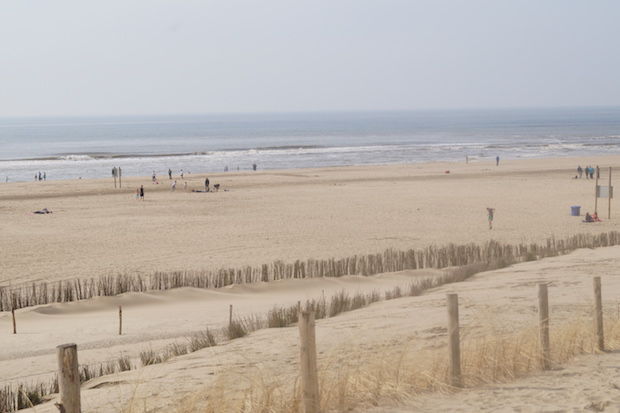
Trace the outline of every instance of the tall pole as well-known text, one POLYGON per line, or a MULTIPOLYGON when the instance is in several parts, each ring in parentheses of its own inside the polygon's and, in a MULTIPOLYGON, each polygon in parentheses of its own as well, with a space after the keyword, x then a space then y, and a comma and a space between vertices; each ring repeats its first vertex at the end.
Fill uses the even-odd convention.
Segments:
POLYGON ((612 218, 611 217, 611 207, 612 189, 612 182, 611 178, 612 174, 612 167, 609 167, 609 182, 608 201, 608 219, 612 218))
POLYGON ((597 213, 598 198, 599 180, 599 176, 598 173, 596 177, 595 190, 595 203, 594 212, 597 213))

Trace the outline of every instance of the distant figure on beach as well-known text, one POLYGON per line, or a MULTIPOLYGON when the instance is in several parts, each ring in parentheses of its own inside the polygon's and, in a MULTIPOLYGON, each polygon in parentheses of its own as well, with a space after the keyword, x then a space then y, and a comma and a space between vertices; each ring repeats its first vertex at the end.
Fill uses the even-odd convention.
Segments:
POLYGON ((468 155, 466 155, 466 163, 467 165, 469 160, 468 155))
POLYGON ((594 222, 594 221, 593 217, 588 213, 590 212, 586 212, 585 218, 583 222, 590 223, 594 222))
POLYGON ((252 166, 254 171, 258 170, 257 169, 257 165, 255 162, 252 166))
POLYGON ((500 165, 499 164, 500 158, 499 156, 496 156, 496 166, 500 165))
POLYGON ((156 176, 155 171, 153 171, 152 178, 152 183, 155 183, 156 181, 156 176))
POLYGON ((170 180, 172 180, 172 172, 170 168, 168 171, 169 179, 170 180))
POLYGON ((184 172, 182 168, 180 171, 180 175, 181 179, 184 179, 184 172))
POLYGON ((176 189, 177 182, 175 179, 174 181, 171 185, 171 191, 175 191, 176 189))
POLYGON ((41 181, 42 179, 42 175, 40 171, 38 173, 38 180, 41 181))
POLYGON ((44 172, 43 175, 43 180, 46 181, 46 172, 44 172))
POLYGON ((596 178, 599 179, 600 177, 600 169, 598 165, 596 167, 596 178))
POLYGON ((209 180, 207 177, 205 180, 205 191, 208 192, 209 192, 209 180))
POLYGON ((488 217, 489 229, 492 229, 492 225, 494 217, 494 212, 495 210, 496 209, 487 207, 488 217))
POLYGON ((579 165, 577 168, 578 177, 581 179, 582 178, 583 170, 581 166, 579 165))
POLYGON ((592 214, 592 218, 594 222, 602 222, 598 215, 596 211, 592 214))
POLYGON ((139 190, 140 199, 143 200, 144 200, 144 188, 142 184, 139 190))

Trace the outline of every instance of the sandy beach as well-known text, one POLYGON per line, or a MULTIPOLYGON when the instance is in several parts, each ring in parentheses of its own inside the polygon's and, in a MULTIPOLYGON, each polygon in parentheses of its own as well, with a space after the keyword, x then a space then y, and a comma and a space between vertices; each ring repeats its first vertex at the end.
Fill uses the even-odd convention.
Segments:
MULTIPOLYGON (((172 193, 167 176, 154 185, 149 178, 129 178, 123 181, 123 188, 114 190, 112 179, 0 184, 0 252, 0 285, 96 276, 121 272, 134 274, 161 271, 212 269, 269 263, 275 260, 292 261, 297 259, 341 257, 357 254, 380 252, 387 248, 414 248, 451 243, 483 243, 491 239, 515 243, 539 241, 551 236, 564 237, 571 234, 614 230, 619 226, 615 220, 589 225, 569 215, 571 205, 582 205, 582 215, 594 209, 594 181, 572 179, 578 164, 601 165, 603 181, 607 179, 607 166, 620 166, 620 156, 588 159, 553 159, 506 161, 496 167, 494 162, 464 163, 442 163, 234 173, 209 175, 211 184, 220 183, 221 191, 214 193, 191 193, 191 189, 202 189, 205 175, 187 175, 188 190, 184 191, 184 181, 178 179, 177 190, 172 193), (488 231, 486 207, 496 208, 494 230, 488 231), (136 200, 135 191, 142 184, 147 194, 143 202, 136 200), (36 216, 31 212, 47 207, 53 214, 36 216)), ((608 208, 604 204, 599 209, 604 219, 608 208)))
MULTIPOLYGON (((190 189, 201 189, 205 175, 189 175, 187 192, 179 179, 174 193, 167 178, 154 185, 149 178, 129 178, 115 191, 110 179, 3 184, 0 188, 1 239, 0 286, 121 273, 135 274, 262 264, 278 260, 337 257, 382 251, 387 248, 422 248, 427 246, 496 240, 514 243, 542 241, 547 238, 618 230, 618 219, 606 220, 606 203, 599 209, 604 222, 587 224, 569 214, 571 205, 582 205, 582 214, 593 209, 594 181, 572 179, 576 165, 585 161, 573 159, 547 159, 494 163, 398 165, 209 175, 211 184, 220 183, 220 192, 196 193, 190 189), (493 231, 488 229, 486 207, 497 208, 493 231), (146 187, 145 201, 135 199, 135 187, 146 187), (35 216, 32 211, 45 207, 54 213, 35 216)), ((11 335, 11 313, 0 313, 1 383, 47 378, 55 369, 55 346, 67 342, 78 342, 81 364, 95 364, 124 355, 136 360, 143 349, 159 350, 207 327, 215 329, 225 325, 230 303, 239 317, 265 313, 275 305, 294 305, 298 300, 317 299, 345 290, 350 293, 377 291, 384 292, 396 286, 406 288, 411 281, 439 276, 442 270, 413 270, 374 276, 295 280, 204 290, 190 288, 98 298, 72 303, 43 305, 17 311, 18 335, 11 335), (124 335, 117 336, 117 306, 124 306, 124 335)), ((421 296, 386 301, 318 322, 319 353, 330 360, 339 359, 353 347, 364 355, 405 347, 415 351, 445 346, 445 293, 453 291, 462 295, 464 332, 468 338, 512 331, 535 322, 535 283, 548 280, 555 290, 552 302, 554 323, 589 314, 591 274, 604 276, 607 305, 615 308, 619 247, 610 247, 531 262, 480 274, 465 282, 437 288, 421 296)), ((296 377, 297 330, 293 328, 261 330, 222 346, 201 350, 164 363, 93 380, 84 385, 84 412, 120 411, 132 400, 145 404, 149 411, 169 411, 183 397, 192 397, 220 381, 276 371, 283 381, 296 377)), ((409 408, 434 411, 420 406, 445 406, 438 411, 453 409, 447 397, 429 396, 409 408)), ((603 157, 586 160, 602 167, 602 180, 607 179, 607 166, 620 167, 620 157, 603 157)), ((486 396, 465 400, 479 410, 486 396)), ((35 412, 54 411, 49 404, 36 407, 35 412)))

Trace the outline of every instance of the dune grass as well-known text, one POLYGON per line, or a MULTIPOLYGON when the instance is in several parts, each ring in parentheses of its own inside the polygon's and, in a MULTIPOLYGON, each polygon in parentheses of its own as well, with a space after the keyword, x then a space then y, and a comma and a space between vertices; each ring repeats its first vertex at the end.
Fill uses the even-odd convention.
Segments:
MULTIPOLYGON (((458 390, 448 385, 448 353, 445 345, 433 349, 412 351, 405 342, 388 348, 360 350, 356 348, 349 349, 346 356, 336 353, 319 357, 319 381, 322 412, 345 412, 380 405, 388 407, 412 400, 421 395, 435 392, 450 393, 458 390)), ((301 392, 298 377, 282 377, 262 367, 258 369, 249 367, 242 380, 233 374, 222 374, 215 385, 184 399, 176 413, 229 411, 239 413, 301 413, 301 392), (240 381, 246 385, 239 387, 240 381)), ((513 333, 464 339, 462 343, 462 370, 464 387, 470 387, 511 381, 541 370, 539 341, 537 327, 533 325, 513 333)), ((553 326, 551 335, 552 365, 558 366, 569 361, 577 355, 597 353, 591 319, 581 319, 576 321, 553 326)), ((606 330, 606 347, 611 350, 620 350, 620 322, 616 318, 605 320, 606 330)))

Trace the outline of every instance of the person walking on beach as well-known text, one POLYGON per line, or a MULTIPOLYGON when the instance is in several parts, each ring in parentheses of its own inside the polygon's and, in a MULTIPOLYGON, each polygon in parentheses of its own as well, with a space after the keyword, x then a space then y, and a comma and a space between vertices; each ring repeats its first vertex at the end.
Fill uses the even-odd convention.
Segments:
POLYGON ((184 172, 182 168, 180 171, 180 175, 181 179, 184 179, 184 172))
POLYGON ((173 191, 173 193, 176 189, 177 182, 176 180, 172 183, 171 187, 171 191, 173 191))
POLYGON ((141 200, 144 200, 144 188, 142 184, 139 190, 139 195, 141 200))
POLYGON ((494 217, 494 212, 495 210, 496 209, 487 207, 488 217, 489 229, 491 230, 494 217))
POLYGON ((152 178, 152 183, 155 183, 156 181, 156 176, 155 171, 153 171, 152 178))
POLYGON ((581 166, 580 165, 577 167, 577 171, 579 179, 581 179, 582 178, 583 170, 581 166))
POLYGON ((209 192, 209 180, 207 177, 205 180, 205 191, 208 192, 209 192))
POLYGON ((496 166, 500 165, 499 164, 500 158, 499 156, 496 156, 496 166))
POLYGON ((169 179, 170 180, 172 180, 172 172, 170 168, 168 171, 169 179))
POLYGON ((46 172, 44 172, 43 175, 43 180, 46 181, 46 172))

